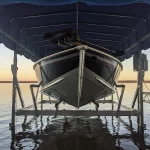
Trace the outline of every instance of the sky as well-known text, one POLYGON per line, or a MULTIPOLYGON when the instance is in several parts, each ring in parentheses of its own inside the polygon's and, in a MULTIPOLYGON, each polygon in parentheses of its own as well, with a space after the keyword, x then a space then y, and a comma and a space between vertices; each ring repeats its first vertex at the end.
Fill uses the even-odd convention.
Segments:
MULTIPOLYGON (((11 81, 12 79, 11 64, 13 64, 13 54, 14 54, 12 50, 10 50, 7 48, 2 44, 0 44, 0 81, 11 81)), ((27 59, 23 56, 17 55, 18 61, 18 74, 17 74, 19 82, 20 81, 36 81, 37 79, 35 73, 33 69, 34 62, 30 61, 32 60, 27 59)), ((119 80, 136 80, 137 78, 137 72, 133 72, 133 58, 129 58, 131 59, 126 60, 122 63, 123 65, 123 70, 120 75, 119 80)), ((145 80, 150 80, 150 65, 149 66, 149 71, 145 73, 145 80)), ((146 54, 149 61, 150 59, 150 49, 149 49, 145 51, 141 51, 146 54)), ((149 63, 150 64, 150 60, 149 63)))

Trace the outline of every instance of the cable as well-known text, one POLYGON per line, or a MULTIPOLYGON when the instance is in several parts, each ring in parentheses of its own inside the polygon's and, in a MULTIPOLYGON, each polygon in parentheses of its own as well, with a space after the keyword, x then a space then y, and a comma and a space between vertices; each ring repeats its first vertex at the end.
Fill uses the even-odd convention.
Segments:
POLYGON ((150 90, 146 84, 144 80, 143 81, 147 90, 150 91, 150 90))

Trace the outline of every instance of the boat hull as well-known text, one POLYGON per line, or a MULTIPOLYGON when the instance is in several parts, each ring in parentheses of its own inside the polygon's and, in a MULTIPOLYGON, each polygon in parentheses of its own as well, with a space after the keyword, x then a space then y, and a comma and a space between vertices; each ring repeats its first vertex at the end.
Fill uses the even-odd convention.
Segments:
POLYGON ((34 67, 39 82, 42 82, 42 86, 41 91, 48 96, 53 97, 59 100, 59 101, 63 101, 69 104, 78 108, 87 104, 91 102, 95 102, 98 100, 113 94, 114 92, 114 86, 118 79, 121 70, 121 66, 119 62, 115 59, 109 56, 104 53, 100 53, 96 51, 94 51, 89 48, 85 49, 84 48, 80 49, 75 49, 54 55, 46 58, 38 62, 34 67))

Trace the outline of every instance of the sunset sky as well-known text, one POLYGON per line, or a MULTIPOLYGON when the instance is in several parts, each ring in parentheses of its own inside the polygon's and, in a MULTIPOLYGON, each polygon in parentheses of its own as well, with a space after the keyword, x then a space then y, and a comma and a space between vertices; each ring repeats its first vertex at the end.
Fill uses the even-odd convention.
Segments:
MULTIPOLYGON (((2 44, 0 44, 0 81, 12 80, 11 64, 13 63, 13 51, 7 48, 2 44)), ((27 59, 23 56, 18 55, 18 80, 31 81, 36 80, 36 76, 34 71, 33 69, 33 65, 34 63, 30 60, 27 59)), ((119 79, 122 80, 136 80, 137 78, 137 73, 135 72, 133 72, 133 59, 131 58, 129 59, 124 61, 123 63, 123 67, 124 67, 123 71, 122 71, 119 79)), ((148 72, 145 73, 145 80, 150 80, 150 71, 149 71, 148 72)), ((150 60, 150 55, 150 49, 147 50, 142 52, 147 54, 148 60, 149 60, 150 60)), ((150 64, 149 68, 149 69, 150 70, 150 64)))

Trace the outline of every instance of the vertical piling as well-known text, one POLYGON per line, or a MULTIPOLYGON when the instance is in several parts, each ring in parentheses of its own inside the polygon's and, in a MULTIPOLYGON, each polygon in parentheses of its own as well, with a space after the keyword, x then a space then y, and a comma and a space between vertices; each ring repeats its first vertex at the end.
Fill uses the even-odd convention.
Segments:
POLYGON ((13 68, 12 72, 13 70, 13 80, 12 95, 12 113, 11 124, 11 128, 13 132, 14 135, 15 133, 15 111, 16 97, 16 87, 15 83, 16 83, 17 69, 17 54, 14 50, 13 66, 12 70, 13 68))
POLYGON ((142 69, 142 55, 140 51, 138 54, 139 65, 138 68, 139 66, 138 71, 138 82, 137 82, 139 90, 138 96, 139 100, 138 99, 139 105, 139 114, 140 112, 139 117, 139 125, 142 130, 144 124, 144 120, 143 117, 144 119, 143 110, 143 85, 144 71, 142 69))

